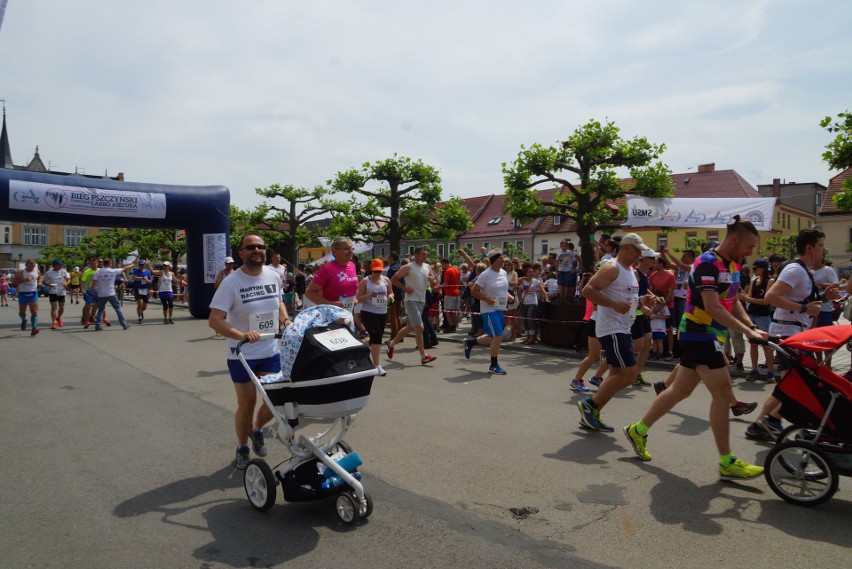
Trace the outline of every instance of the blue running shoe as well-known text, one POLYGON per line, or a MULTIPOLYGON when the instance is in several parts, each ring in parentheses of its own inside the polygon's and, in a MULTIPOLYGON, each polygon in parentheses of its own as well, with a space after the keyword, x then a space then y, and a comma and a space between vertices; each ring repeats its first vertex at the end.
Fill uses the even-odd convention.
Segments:
POLYGON ((489 373, 499 375, 506 375, 507 373, 499 364, 498 365, 494 365, 489 367, 489 373))
POLYGON ((575 379, 570 382, 570 387, 573 391, 582 392, 588 392, 589 388, 585 385, 583 379, 575 379))
POLYGON ((614 428, 601 420, 599 410, 594 408, 590 405, 591 399, 589 396, 577 403, 581 413, 580 424, 590 429, 605 432, 613 432, 614 428))
POLYGON ((269 453, 265 444, 264 435, 261 429, 250 433, 250 438, 252 445, 252 447, 256 455, 260 457, 265 457, 269 453))
POLYGON ((472 350, 474 343, 473 339, 466 338, 464 341, 464 354, 466 359, 470 359, 472 350))
POLYGON ((590 379, 590 384, 596 387, 600 386, 603 380, 603 378, 594 376, 590 379))

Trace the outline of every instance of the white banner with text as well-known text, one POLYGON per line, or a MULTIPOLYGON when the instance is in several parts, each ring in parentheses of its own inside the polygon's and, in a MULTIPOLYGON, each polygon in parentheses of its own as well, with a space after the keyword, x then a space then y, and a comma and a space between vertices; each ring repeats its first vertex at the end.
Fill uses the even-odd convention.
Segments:
POLYGON ((741 219, 751 221, 759 231, 770 231, 772 226, 775 198, 742 198, 720 199, 685 198, 649 198, 630 196, 627 199, 627 220, 624 225, 630 227, 690 227, 723 228, 732 221, 734 215, 739 215, 741 219))
POLYGON ((78 215, 162 219, 166 217, 166 195, 159 193, 125 191, 47 184, 36 182, 16 180, 10 180, 9 208, 14 209, 51 212, 78 215))

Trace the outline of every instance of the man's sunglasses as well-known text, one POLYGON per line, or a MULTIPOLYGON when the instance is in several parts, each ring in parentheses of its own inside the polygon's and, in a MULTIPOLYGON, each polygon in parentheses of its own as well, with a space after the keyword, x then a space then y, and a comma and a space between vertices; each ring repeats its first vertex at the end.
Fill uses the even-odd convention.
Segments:
POLYGON ((242 247, 242 249, 251 251, 260 250, 266 250, 266 245, 250 244, 242 247))

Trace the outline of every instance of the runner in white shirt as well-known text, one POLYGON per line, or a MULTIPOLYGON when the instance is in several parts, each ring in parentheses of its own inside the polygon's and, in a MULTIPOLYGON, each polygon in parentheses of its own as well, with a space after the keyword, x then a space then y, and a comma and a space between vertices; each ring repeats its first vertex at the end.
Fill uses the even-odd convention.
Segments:
POLYGON ((70 280, 70 275, 63 267, 64 263, 58 259, 53 261, 52 268, 46 271, 42 281, 49 286, 49 297, 51 308, 51 329, 56 329, 64 325, 62 318, 64 312, 64 308, 66 293, 66 288, 70 280))
POLYGON ((600 418, 600 411, 618 391, 634 383, 637 375, 637 363, 633 348, 631 328, 639 302, 638 283, 632 265, 639 263, 642 251, 650 249, 636 233, 629 233, 622 237, 619 250, 613 261, 603 264, 583 289, 582 295, 597 305, 596 335, 605 352, 610 368, 609 376, 602 382, 593 396, 587 396, 578 403, 581 415, 580 424, 594 430, 609 432, 615 430, 600 418))
POLYGON ((472 297, 480 300, 480 310, 483 320, 483 329, 485 333, 475 338, 465 338, 464 349, 465 357, 469 359, 474 345, 488 345, 491 361, 489 369, 490 374, 505 375, 507 373, 498 363, 499 352, 503 337, 504 319, 504 314, 507 309, 509 301, 514 299, 509 293, 509 282, 507 272, 501 268, 503 264, 503 255, 501 251, 495 250, 488 253, 490 267, 478 276, 471 290, 472 297))
POLYGON ((28 259, 25 263, 25 268, 20 270, 15 273, 12 279, 12 283, 17 289, 17 293, 21 323, 20 328, 22 331, 26 330, 26 312, 29 306, 31 324, 32 328, 31 333, 32 337, 39 333, 38 320, 38 288, 40 280, 40 274, 33 259, 28 259))
POLYGON ((210 304, 209 326, 228 340, 227 351, 227 361, 237 398, 237 409, 235 415, 235 426, 237 441, 235 466, 239 469, 245 469, 250 461, 248 442, 250 437, 255 455, 265 456, 267 452, 261 428, 273 418, 271 412, 264 403, 259 408, 254 422, 257 393, 248 373, 243 367, 235 352, 236 345, 243 340, 249 341, 241 350, 254 374, 260 376, 281 371, 279 343, 271 340, 259 342, 261 334, 277 332, 281 326, 291 324, 286 308, 282 300, 279 274, 270 268, 264 266, 266 247, 263 238, 255 233, 247 233, 241 241, 239 251, 243 265, 221 281, 210 304))

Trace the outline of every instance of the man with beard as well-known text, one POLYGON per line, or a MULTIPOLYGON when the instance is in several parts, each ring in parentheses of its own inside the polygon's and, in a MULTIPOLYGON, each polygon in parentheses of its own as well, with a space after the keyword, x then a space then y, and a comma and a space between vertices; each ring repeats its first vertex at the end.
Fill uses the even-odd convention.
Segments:
POLYGON ((261 428, 272 419, 272 413, 264 403, 260 407, 254 422, 257 393, 249 375, 240 362, 236 354, 236 345, 244 339, 249 343, 242 348, 242 352, 252 371, 257 377, 281 371, 279 341, 259 342, 261 334, 277 332, 281 326, 292 324, 282 299, 280 275, 270 267, 265 266, 266 246, 261 236, 255 233, 247 233, 241 240, 239 250, 243 265, 221 281, 210 304, 209 326, 228 340, 228 367, 236 393, 238 406, 235 415, 235 426, 237 441, 235 465, 237 469, 245 469, 250 461, 248 442, 250 438, 255 455, 266 456, 267 452, 261 428))

